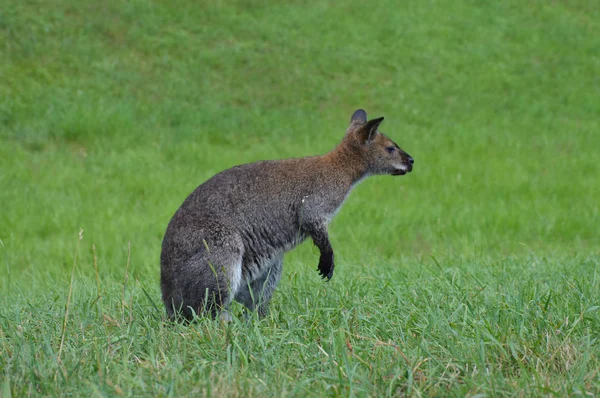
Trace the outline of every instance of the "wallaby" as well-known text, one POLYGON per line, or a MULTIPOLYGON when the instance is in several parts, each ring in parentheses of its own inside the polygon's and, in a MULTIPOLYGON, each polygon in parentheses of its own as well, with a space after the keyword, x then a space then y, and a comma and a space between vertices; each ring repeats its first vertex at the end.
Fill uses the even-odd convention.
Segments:
POLYGON ((265 316, 269 302, 281 275, 283 254, 310 237, 321 252, 317 270, 323 278, 330 280, 334 270, 334 253, 328 237, 328 225, 353 187, 367 176, 388 174, 397 176, 412 171, 414 160, 396 144, 377 130, 384 117, 367 121, 367 113, 360 108, 352 116, 347 132, 339 145, 325 155, 281 160, 261 161, 234 167, 219 173, 202 184, 188 196, 169 223, 162 243, 161 264, 161 290, 167 313, 170 318, 191 320, 195 315, 209 314, 229 321, 228 307, 233 300, 240 302, 250 311, 256 310, 260 316, 265 316))

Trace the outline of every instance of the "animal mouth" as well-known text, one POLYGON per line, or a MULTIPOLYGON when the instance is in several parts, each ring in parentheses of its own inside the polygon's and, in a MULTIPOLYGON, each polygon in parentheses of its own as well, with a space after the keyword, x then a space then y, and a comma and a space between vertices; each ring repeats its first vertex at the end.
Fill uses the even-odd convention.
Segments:
POLYGON ((412 171, 412 165, 407 165, 409 166, 403 165, 399 166, 401 167, 395 167, 393 171, 392 170, 391 175, 396 176, 400 175, 404 175, 412 171))

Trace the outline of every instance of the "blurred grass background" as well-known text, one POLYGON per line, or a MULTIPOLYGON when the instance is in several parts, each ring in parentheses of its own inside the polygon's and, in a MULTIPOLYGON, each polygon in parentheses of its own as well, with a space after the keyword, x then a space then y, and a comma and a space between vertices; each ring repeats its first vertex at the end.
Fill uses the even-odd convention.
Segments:
MULTIPOLYGON (((332 287, 345 296, 356 281, 366 281, 363 301, 381 287, 377 277, 382 275, 402 293, 404 285, 433 290, 455 266, 503 289, 506 281, 512 307, 530 292, 543 305, 542 287, 552 286, 568 300, 580 297, 565 291, 588 280, 585 304, 570 302, 563 308, 593 308, 600 248, 598 226, 600 187, 598 152, 600 145, 600 9, 594 0, 485 2, 472 0, 307 2, 239 1, 86 1, 60 0, 52 1, 4 1, 0 7, 0 235, 3 266, 0 275, 6 319, 12 319, 33 300, 65 299, 79 228, 84 228, 75 280, 94 285, 93 245, 102 280, 118 292, 126 267, 130 242, 130 274, 159 303, 159 257, 161 240, 168 221, 185 197, 201 182, 232 165, 260 160, 327 153, 342 138, 352 111, 364 107, 371 117, 386 116, 381 129, 415 158, 415 171, 406 177, 372 177, 355 189, 329 229, 337 258, 336 277, 350 287, 332 287), (420 279, 421 269, 438 270, 441 280, 420 279)), ((286 256, 286 279, 307 278, 306 290, 318 282, 316 249, 307 243, 286 256)), ((283 280, 276 302, 279 319, 294 307, 290 294, 302 294, 283 280)), ((432 301, 419 311, 436 311, 432 301)), ((481 299, 492 304, 498 296, 481 299)), ((598 348, 589 338, 586 347, 598 348)))
MULTIPOLYGON (((341 140, 353 109, 363 106, 371 116, 386 116, 382 129, 416 158, 415 172, 406 178, 377 177, 364 182, 352 195, 332 226, 333 243, 340 255, 340 271, 374 258, 414 263, 430 256, 500 257, 512 255, 598 253, 597 227, 600 187, 597 152, 600 147, 600 50, 598 8, 588 1, 560 2, 379 2, 368 6, 350 2, 294 2, 282 5, 270 2, 155 2, 131 1, 100 2, 63 0, 55 2, 24 1, 7 3, 0 15, 0 166, 0 231, 14 281, 62 277, 72 254, 80 226, 85 232, 83 259, 89 264, 91 245, 96 244, 101 268, 122 274, 128 241, 132 241, 132 263, 143 278, 157 280, 160 241, 169 218, 189 192, 214 173, 237 164, 258 160, 325 153, 341 140)), ((296 268, 313 269, 314 252, 304 247, 287 259, 296 268)))

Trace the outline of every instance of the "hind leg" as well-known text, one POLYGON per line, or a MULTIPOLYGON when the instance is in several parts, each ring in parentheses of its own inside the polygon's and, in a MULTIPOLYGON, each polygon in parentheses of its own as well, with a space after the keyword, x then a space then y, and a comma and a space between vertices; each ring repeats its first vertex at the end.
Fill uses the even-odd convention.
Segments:
POLYGON ((226 245, 222 246, 212 245, 207 248, 203 246, 196 253, 186 260, 171 266, 170 272, 165 272, 161 281, 164 301, 170 318, 192 320, 195 314, 200 316, 206 314, 226 320, 230 319, 227 309, 240 287, 241 283, 242 254, 241 245, 226 245))
POLYGON ((268 312, 269 303, 272 297, 274 291, 281 277, 283 261, 283 256, 276 259, 260 277, 250 282, 243 282, 238 292, 235 297, 235 300, 243 304, 248 310, 252 311, 256 310, 261 317, 265 316, 268 312))

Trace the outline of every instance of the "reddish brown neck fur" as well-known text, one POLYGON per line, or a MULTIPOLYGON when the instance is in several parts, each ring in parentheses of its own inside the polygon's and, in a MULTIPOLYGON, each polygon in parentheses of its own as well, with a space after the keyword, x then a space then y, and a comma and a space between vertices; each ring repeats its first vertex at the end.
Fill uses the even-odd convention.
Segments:
POLYGON ((323 159, 327 162, 328 166, 335 170, 335 175, 341 180, 351 185, 365 177, 367 170, 367 166, 363 157, 360 147, 353 141, 351 137, 346 136, 338 146, 323 156, 323 159))

